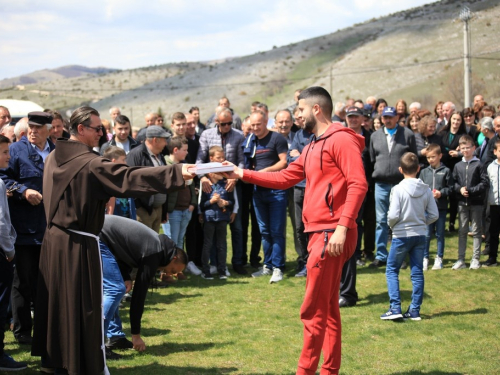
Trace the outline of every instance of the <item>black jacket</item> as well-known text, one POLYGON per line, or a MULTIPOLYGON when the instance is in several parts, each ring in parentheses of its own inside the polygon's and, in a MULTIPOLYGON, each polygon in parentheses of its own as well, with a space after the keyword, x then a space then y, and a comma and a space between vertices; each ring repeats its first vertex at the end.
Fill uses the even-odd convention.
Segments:
POLYGON ((462 161, 457 163, 454 168, 452 176, 452 184, 451 186, 457 197, 460 205, 464 205, 468 206, 473 205, 483 205, 485 195, 489 186, 489 181, 487 173, 483 167, 478 158, 474 157, 468 162, 462 161), (465 197, 460 193, 460 189, 465 186, 469 194, 469 197, 465 197))
POLYGON ((439 210, 446 210, 448 206, 448 197, 450 193, 450 187, 452 179, 451 172, 445 165, 441 163, 439 167, 435 169, 429 166, 421 170, 419 178, 426 184, 429 185, 430 190, 439 190, 441 193, 441 197, 436 200, 437 205, 439 210))
MULTIPOLYGON (((130 166, 148 166, 153 167, 154 165, 145 143, 142 143, 129 152, 126 158, 127 164, 130 166)), ((135 203, 137 208, 144 208, 150 215, 153 211, 153 202, 154 200, 152 195, 147 195, 135 199, 135 203)), ((167 207, 167 200, 162 207, 162 219, 166 219, 167 207)), ((164 166, 167 163, 163 162, 164 166)))

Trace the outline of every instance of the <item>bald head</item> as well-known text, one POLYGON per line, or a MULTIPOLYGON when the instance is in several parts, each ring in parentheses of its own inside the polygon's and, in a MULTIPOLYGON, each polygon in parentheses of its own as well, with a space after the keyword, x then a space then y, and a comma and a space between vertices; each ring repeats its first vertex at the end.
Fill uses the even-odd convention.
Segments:
POLYGON ((150 113, 145 116, 146 125, 147 127, 153 125, 155 125, 158 115, 155 113, 150 113))

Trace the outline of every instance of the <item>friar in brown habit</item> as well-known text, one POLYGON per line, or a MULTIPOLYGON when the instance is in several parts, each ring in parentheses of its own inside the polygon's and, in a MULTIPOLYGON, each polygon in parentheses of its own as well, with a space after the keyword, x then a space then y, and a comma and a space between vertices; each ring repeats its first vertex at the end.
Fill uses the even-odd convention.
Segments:
POLYGON ((72 115, 70 121, 70 140, 57 140, 55 151, 46 158, 43 185, 45 210, 47 219, 47 226, 41 250, 32 355, 41 356, 44 366, 65 370, 71 375, 96 375, 108 372, 105 362, 102 326, 102 277, 99 247, 96 238, 103 226, 106 202, 112 197, 138 197, 145 194, 166 193, 182 188, 185 180, 194 177, 187 170, 188 164, 154 167, 131 167, 110 162, 92 151, 102 134, 102 124, 97 111, 89 107, 79 107, 72 115))

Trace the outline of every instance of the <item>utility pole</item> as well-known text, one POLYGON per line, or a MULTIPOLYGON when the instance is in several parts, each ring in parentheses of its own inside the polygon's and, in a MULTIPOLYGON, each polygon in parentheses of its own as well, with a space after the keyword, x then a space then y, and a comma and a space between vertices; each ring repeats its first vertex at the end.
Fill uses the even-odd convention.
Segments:
POLYGON ((471 71, 470 48, 470 33, 469 22, 472 18, 472 14, 469 8, 465 6, 460 13, 460 20, 464 22, 464 107, 470 107, 471 103, 471 71))

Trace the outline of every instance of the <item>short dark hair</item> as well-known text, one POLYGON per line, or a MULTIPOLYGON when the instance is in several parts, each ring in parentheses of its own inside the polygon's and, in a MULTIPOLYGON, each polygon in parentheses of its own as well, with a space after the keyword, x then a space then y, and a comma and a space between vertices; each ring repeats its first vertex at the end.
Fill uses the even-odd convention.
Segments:
POLYGON ((441 148, 438 144, 432 143, 427 146, 427 155, 430 152, 434 152, 438 154, 438 155, 443 153, 442 152, 441 148))
POLYGON ((464 145, 471 144, 469 145, 474 146, 474 141, 472 137, 466 134, 467 135, 462 135, 459 140, 459 145, 464 145))
POLYGON ((417 173, 418 171, 419 165, 419 161, 417 155, 411 152, 407 152, 401 157, 400 162, 400 166, 403 172, 403 174, 408 175, 412 175, 417 173))
POLYGON ((87 106, 83 106, 76 109, 71 116, 70 120, 69 131, 73 136, 78 134, 77 126, 80 124, 87 127, 91 124, 91 115, 100 116, 99 112, 95 109, 87 106))
POLYGON ((264 103, 259 103, 255 106, 258 108, 263 108, 267 111, 265 112, 268 112, 268 106, 264 103))
POLYGON ((124 115, 119 115, 114 119, 115 124, 126 125, 128 123, 131 127, 131 123, 128 117, 124 115))
POLYGON ((303 90, 299 96, 299 100, 303 99, 306 100, 313 100, 314 104, 318 104, 327 118, 331 118, 333 110, 333 104, 332 99, 330 95, 327 90, 322 87, 318 86, 314 86, 303 90))
POLYGON ((0 144, 6 143, 9 144, 11 143, 11 140, 7 137, 3 135, 0 135, 0 144))
POLYGON ((177 261, 184 265, 187 265, 188 261, 188 256, 186 252, 183 249, 176 247, 176 253, 177 261))
POLYGON ((168 143, 167 148, 172 155, 174 148, 181 149, 183 145, 188 144, 188 139, 183 136, 178 136, 171 138, 168 143))
POLYGON ((251 106, 257 106, 261 103, 259 101, 255 101, 251 103, 251 106))
POLYGON ((59 111, 48 109, 44 109, 44 111, 43 112, 51 114, 53 118, 53 120, 57 120, 56 119, 60 120, 64 122, 64 120, 62 116, 59 111))
POLYGON ((189 109, 189 113, 192 114, 193 111, 199 111, 199 107, 195 106, 194 106, 189 109))
POLYGON ((122 149, 116 146, 109 146, 103 153, 103 157, 110 160, 117 159, 122 156, 126 156, 126 152, 122 149))
POLYGON ((497 139, 495 143, 495 148, 498 148, 500 145, 500 139, 497 139))
POLYGON ((175 120, 179 121, 184 120, 186 120, 186 116, 181 112, 175 112, 172 116, 171 123, 173 124, 175 120))

